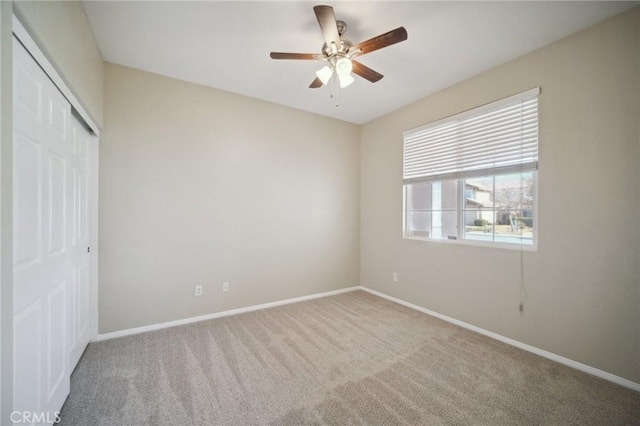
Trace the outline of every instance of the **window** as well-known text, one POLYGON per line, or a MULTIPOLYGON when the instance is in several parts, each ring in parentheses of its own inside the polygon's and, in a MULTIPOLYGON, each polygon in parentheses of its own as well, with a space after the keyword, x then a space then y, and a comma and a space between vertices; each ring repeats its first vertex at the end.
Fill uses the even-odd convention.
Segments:
POLYGON ((538 150, 538 101, 539 87, 523 93, 405 132, 404 142, 403 180, 405 196, 404 238, 462 242, 469 244, 508 247, 537 247, 536 214, 538 150))

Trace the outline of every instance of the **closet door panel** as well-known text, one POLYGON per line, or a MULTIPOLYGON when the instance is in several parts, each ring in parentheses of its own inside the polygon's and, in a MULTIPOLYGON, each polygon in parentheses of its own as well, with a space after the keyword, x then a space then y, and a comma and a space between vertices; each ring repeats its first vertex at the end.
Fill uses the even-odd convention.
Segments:
POLYGON ((76 223, 84 217, 88 228, 88 213, 83 211, 84 199, 78 201, 80 191, 72 178, 80 169, 72 149, 76 126, 69 103, 20 43, 14 39, 14 201, 14 393, 16 410, 46 414, 46 420, 54 421, 69 392, 71 372, 77 360, 72 365, 71 348, 76 346, 81 354, 76 323, 80 315, 77 311, 84 302, 84 295, 80 289, 77 235, 83 232, 84 223, 76 223))

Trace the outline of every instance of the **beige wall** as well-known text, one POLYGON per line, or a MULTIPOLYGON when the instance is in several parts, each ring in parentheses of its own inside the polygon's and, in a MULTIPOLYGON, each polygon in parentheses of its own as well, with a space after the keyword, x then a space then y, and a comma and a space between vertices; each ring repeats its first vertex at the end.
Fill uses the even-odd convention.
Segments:
POLYGON ((52 63, 87 111, 98 126, 102 127, 103 121, 103 60, 98 46, 91 29, 81 1, 14 1, 14 11, 39 46, 42 51, 52 63))
POLYGON ((363 126, 361 140, 361 284, 455 318, 640 383, 640 295, 638 210, 640 206, 639 169, 639 12, 638 8, 452 87, 363 126), (537 253, 524 252, 524 272, 527 295, 523 316, 519 314, 520 251, 402 240, 402 131, 535 87, 540 86, 539 247, 537 253), (392 283, 392 272, 399 273, 399 283, 392 283))
POLYGON ((359 126, 189 83, 107 63, 105 70, 105 124, 100 143, 100 272, 99 293, 100 333, 157 323, 359 285, 359 126), (204 285, 204 296, 194 298, 194 285, 204 285), (231 282, 231 291, 223 295, 221 288, 223 281, 231 282))

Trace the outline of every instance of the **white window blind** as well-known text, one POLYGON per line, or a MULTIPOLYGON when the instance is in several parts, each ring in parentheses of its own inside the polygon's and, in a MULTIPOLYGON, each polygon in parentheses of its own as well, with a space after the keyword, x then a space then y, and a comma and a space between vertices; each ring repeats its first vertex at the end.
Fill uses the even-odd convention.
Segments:
POLYGON ((479 175, 531 170, 537 170, 538 154, 538 101, 539 87, 525 92, 404 132, 403 180, 405 184, 412 183, 466 178, 479 175))

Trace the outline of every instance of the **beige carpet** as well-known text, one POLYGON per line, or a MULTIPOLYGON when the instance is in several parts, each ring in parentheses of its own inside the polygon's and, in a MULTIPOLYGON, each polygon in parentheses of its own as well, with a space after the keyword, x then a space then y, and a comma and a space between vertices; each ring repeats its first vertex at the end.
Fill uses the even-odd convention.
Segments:
POLYGON ((63 425, 301 425, 305 424, 430 425, 448 424, 509 425, 640 425, 640 394, 358 290, 350 293, 138 335, 90 344, 72 377, 70 395, 62 411, 63 425))

